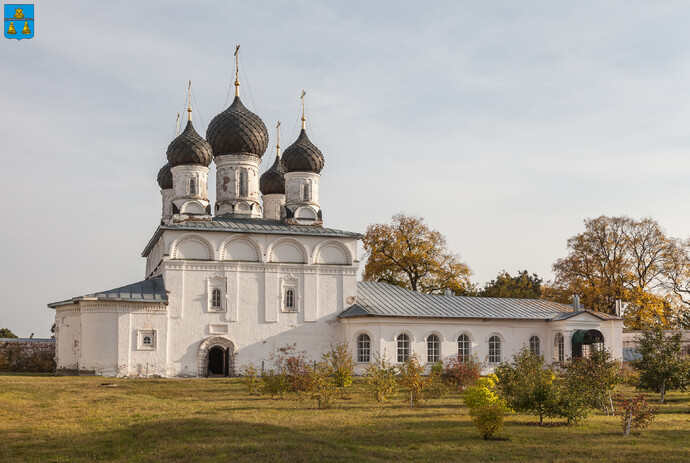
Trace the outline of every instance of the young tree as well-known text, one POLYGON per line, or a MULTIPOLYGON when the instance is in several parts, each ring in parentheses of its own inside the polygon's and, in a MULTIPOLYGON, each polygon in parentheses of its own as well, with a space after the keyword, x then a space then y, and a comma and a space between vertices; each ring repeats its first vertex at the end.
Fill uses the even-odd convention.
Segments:
POLYGON ((620 417, 624 436, 628 436, 631 428, 646 428, 654 420, 657 409, 649 405, 644 395, 640 394, 629 399, 626 399, 619 395, 617 399, 617 412, 620 417))
POLYGON ((543 280, 534 273, 530 275, 527 270, 519 271, 515 277, 511 276, 507 271, 503 270, 496 278, 485 285, 478 295, 482 297, 513 298, 518 298, 537 299, 541 297, 541 285, 543 280))
POLYGON ((331 348, 332 349, 323 356, 323 361, 330 367, 330 375, 332 376, 334 384, 338 387, 347 387, 351 385, 353 380, 353 373, 355 364, 353 355, 346 342, 342 342, 331 348))
POLYGON ((449 288, 457 294, 462 294, 471 287, 470 276, 472 272, 469 267, 447 248, 446 239, 441 233, 428 227, 422 218, 395 214, 391 224, 372 224, 368 226, 363 242, 365 252, 368 256, 363 275, 364 281, 381 281, 425 293, 438 293, 449 288))
POLYGON ((497 379, 496 375, 490 375, 480 378, 471 386, 466 389, 464 393, 464 397, 465 405, 469 408, 472 419, 481 436, 485 439, 490 439, 502 429, 504 421, 504 416, 505 412, 510 410, 506 401, 495 393, 497 379))
POLYGON ((562 395, 567 399, 562 403, 562 407, 571 407, 563 414, 570 421, 579 421, 587 416, 590 409, 601 408, 608 414, 613 411, 611 393, 621 380, 621 363, 613 359, 611 353, 606 349, 592 351, 588 357, 576 357, 561 364, 563 383, 562 395))
POLYGON ((366 388, 374 399, 381 403, 385 402, 389 396, 393 394, 397 388, 397 382, 396 378, 397 372, 394 366, 386 359, 385 355, 376 354, 372 362, 367 367, 364 373, 364 383, 366 388))
POLYGON ((10 329, 6 328, 2 328, 1 330, 0 328, 0 338, 18 338, 10 329))
POLYGON ((690 358, 682 355, 681 348, 682 333, 677 332, 667 337, 659 326, 643 330, 642 336, 639 340, 638 351, 640 355, 640 359, 631 363, 639 373, 639 379, 638 388, 650 390, 660 393, 660 402, 664 403, 666 390, 685 389, 690 382, 690 358))
POLYGON ((420 405, 424 400, 424 394, 431 382, 429 377, 424 375, 424 365, 416 353, 406 359, 406 361, 399 367, 400 383, 405 389, 409 390, 410 403, 410 407, 415 407, 420 405))

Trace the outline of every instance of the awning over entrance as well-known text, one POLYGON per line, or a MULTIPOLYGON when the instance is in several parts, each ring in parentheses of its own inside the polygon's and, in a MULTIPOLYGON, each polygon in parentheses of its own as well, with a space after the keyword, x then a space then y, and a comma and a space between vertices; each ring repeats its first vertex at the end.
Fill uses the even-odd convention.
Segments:
POLYGON ((573 334, 572 339, 572 343, 585 344, 595 344, 604 342, 604 338, 601 332, 595 329, 590 330, 578 330, 573 334))

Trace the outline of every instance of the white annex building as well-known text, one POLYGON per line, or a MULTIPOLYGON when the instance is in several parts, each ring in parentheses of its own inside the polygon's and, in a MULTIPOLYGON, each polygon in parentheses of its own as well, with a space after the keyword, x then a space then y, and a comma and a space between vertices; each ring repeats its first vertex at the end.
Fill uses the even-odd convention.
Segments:
POLYGON ((280 155, 279 148, 271 168, 259 177, 259 166, 268 146, 268 132, 262 120, 241 103, 238 80, 234 102, 210 122, 205 139, 196 132, 191 122, 191 107, 186 128, 167 148, 167 163, 157 174, 163 202, 160 224, 142 253, 147 260, 145 280, 118 288, 49 304, 56 312, 56 360, 58 373, 115 376, 198 376, 239 374, 247 364, 270 367, 269 355, 277 349, 293 343, 315 360, 340 341, 349 342, 359 370, 379 353, 399 363, 414 352, 430 363, 452 355, 476 355, 490 366, 505 360, 524 345, 555 361, 585 353, 595 346, 605 346, 619 359, 622 354, 622 318, 581 309, 576 301, 573 306, 538 300, 479 298, 421 294, 383 283, 358 282, 357 233, 324 228, 319 200, 320 174, 325 162, 321 151, 309 141, 303 124, 298 139, 280 155), (215 204, 209 200, 207 181, 212 161, 215 165, 216 185, 215 204))

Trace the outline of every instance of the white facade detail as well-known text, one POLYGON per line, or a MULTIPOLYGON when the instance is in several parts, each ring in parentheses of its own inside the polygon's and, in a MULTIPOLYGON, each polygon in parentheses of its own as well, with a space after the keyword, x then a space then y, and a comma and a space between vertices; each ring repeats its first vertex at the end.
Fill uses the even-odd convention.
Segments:
POLYGON ((215 158, 216 170, 216 200, 215 215, 234 214, 245 214, 252 217, 262 217, 259 188, 259 166, 261 162, 259 157, 246 154, 226 154, 215 158))

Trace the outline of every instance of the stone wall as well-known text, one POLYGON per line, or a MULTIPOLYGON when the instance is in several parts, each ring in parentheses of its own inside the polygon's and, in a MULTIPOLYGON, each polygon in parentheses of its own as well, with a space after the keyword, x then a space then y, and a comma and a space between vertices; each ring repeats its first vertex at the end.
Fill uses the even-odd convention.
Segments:
POLYGON ((55 371, 55 341, 51 339, 4 338, 0 338, 0 371, 13 372, 46 372, 51 373, 55 371))

